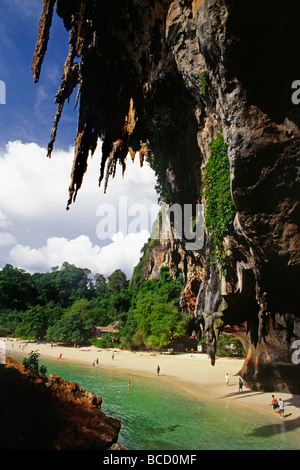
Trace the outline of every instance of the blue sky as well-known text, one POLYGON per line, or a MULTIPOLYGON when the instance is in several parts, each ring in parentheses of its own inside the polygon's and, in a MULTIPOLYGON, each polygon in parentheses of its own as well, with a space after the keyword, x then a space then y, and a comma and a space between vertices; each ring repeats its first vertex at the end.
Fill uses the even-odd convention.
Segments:
MULTIPOLYGON (((35 142, 43 146, 47 146, 56 109, 54 98, 60 84, 62 68, 68 52, 68 33, 64 28, 62 20, 54 13, 53 20, 47 52, 39 82, 34 85, 31 70, 31 64, 36 42, 39 18, 42 10, 42 0, 1 0, 0 38, 0 79, 6 83, 6 110, 1 109, 1 123, 0 144, 1 148, 9 140, 22 139, 20 140, 35 142)), ((66 104, 61 124, 63 131, 58 130, 57 147, 66 149, 74 143, 74 136, 77 123, 77 114, 74 110, 74 103, 66 104)))
MULTIPOLYGON (((93 273, 98 272, 107 276, 117 268, 123 269, 129 277, 140 256, 140 249, 149 236, 153 214, 157 213, 157 196, 154 189, 155 179, 153 172, 147 164, 140 170, 138 159, 133 164, 129 159, 124 180, 121 175, 121 167, 117 173, 115 180, 111 180, 106 194, 98 187, 99 167, 101 159, 101 149, 99 145, 90 163, 75 204, 66 212, 77 122, 77 112, 74 108, 75 95, 65 106, 58 130, 54 151, 51 159, 46 158, 46 151, 56 110, 54 99, 60 84, 63 65, 68 52, 68 35, 60 18, 54 14, 48 47, 39 82, 34 84, 31 72, 31 66, 38 30, 38 23, 42 9, 42 0, 0 0, 0 80, 6 84, 6 104, 0 104, 0 269, 7 263, 30 272, 44 272, 67 261, 81 267, 89 268, 93 273), (104 204, 115 209, 117 216, 120 202, 125 196, 129 214, 139 215, 138 208, 134 204, 139 203, 141 211, 147 210, 148 220, 132 231, 116 224, 116 233, 110 234, 110 238, 100 239, 96 230, 100 220, 99 215, 104 204)), ((128 216, 128 222, 135 219, 128 216)))

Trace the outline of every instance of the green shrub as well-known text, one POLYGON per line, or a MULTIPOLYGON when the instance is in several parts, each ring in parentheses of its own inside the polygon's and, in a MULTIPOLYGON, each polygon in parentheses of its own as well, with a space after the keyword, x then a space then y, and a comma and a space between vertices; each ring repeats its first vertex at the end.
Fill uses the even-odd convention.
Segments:
MULTIPOLYGON (((221 334, 223 335, 219 335, 217 342, 216 356, 221 357, 238 357, 242 358, 246 356, 245 350, 241 342, 234 335, 226 333, 221 334)), ((197 343, 202 346, 204 352, 209 353, 211 349, 208 338, 204 337, 197 343)))
POLYGON ((47 371, 47 369, 43 364, 40 368, 39 365, 39 358, 40 354, 36 351, 31 351, 28 357, 22 361, 25 368, 25 370, 29 371, 31 375, 35 375, 39 373, 45 375, 47 371))
POLYGON ((216 355, 220 357, 245 357, 245 350, 242 344, 234 335, 228 334, 221 334, 218 339, 216 355))
POLYGON ((103 333, 100 338, 93 338, 92 340, 92 344, 97 347, 103 348, 107 348, 118 347, 118 344, 114 339, 113 335, 110 333, 103 333))

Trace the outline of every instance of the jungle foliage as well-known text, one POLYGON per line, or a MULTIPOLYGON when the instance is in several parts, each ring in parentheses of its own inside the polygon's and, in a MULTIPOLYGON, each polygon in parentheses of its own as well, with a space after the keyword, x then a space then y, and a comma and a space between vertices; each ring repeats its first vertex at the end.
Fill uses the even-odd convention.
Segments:
MULTIPOLYGON (((7 264, 0 272, 0 336, 9 336, 27 339, 54 341, 66 344, 88 344, 94 335, 94 326, 106 326, 118 320, 120 327, 120 334, 113 338, 107 338, 109 345, 113 339, 115 345, 126 347, 149 346, 161 347, 171 342, 173 338, 184 334, 188 318, 177 309, 182 286, 182 276, 175 281, 171 277, 167 268, 162 268, 159 279, 143 281, 143 269, 138 265, 130 283, 123 271, 117 268, 107 279, 101 274, 92 275, 89 270, 76 267, 65 262, 60 268, 54 267, 51 272, 31 274, 7 264)), ((145 245, 143 255, 149 251, 145 245)))

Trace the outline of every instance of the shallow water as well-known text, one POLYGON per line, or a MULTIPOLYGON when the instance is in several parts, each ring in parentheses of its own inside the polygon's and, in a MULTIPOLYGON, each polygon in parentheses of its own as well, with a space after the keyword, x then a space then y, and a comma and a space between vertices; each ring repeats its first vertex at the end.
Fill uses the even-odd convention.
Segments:
MULTIPOLYGON (((44 364, 47 368, 47 374, 51 373, 68 380, 77 382, 80 386, 103 398, 102 409, 107 415, 115 417, 121 420, 122 425, 118 440, 120 444, 128 450, 293 450, 300 449, 299 434, 293 431, 293 419, 282 421, 277 415, 273 415, 270 408, 270 417, 243 409, 226 402, 208 402, 189 395, 165 383, 157 377, 153 380, 101 370, 100 366, 81 365, 40 358, 40 365, 44 364), (128 388, 128 379, 131 383, 128 388)), ((22 361, 24 357, 12 356, 22 361)))

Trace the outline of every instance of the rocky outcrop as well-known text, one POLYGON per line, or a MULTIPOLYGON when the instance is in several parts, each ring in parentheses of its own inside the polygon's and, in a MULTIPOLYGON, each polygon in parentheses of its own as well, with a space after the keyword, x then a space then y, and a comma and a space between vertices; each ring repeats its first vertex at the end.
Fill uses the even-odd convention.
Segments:
MULTIPOLYGON (((227 276, 218 275, 206 264, 206 276, 200 285, 195 313, 205 326, 218 325, 211 333, 215 343, 221 325, 247 324, 247 332, 240 336, 248 351, 247 359, 244 368, 244 376, 252 387, 264 387, 264 377, 274 377, 277 387, 291 388, 291 380, 286 381, 283 363, 287 364, 288 377, 293 369, 295 384, 299 378, 299 369, 292 364, 290 344, 298 335, 296 326, 299 316, 299 303, 296 283, 299 278, 299 254, 300 244, 298 222, 299 201, 296 195, 298 186, 297 173, 299 166, 299 112, 291 102, 291 84, 298 72, 293 57, 293 45, 299 37, 292 12, 299 12, 299 5, 291 1, 291 15, 282 20, 279 2, 267 3, 216 2, 211 1, 193 2, 188 9, 186 1, 172 2, 168 17, 170 33, 167 38, 183 76, 190 78, 184 80, 197 102, 196 111, 199 123, 198 140, 204 166, 209 154, 208 144, 218 122, 222 123, 230 164, 231 189, 236 213, 233 230, 224 240, 228 266, 227 276), (199 81, 197 87, 195 79, 205 69, 208 83, 206 94, 201 101, 199 81), (288 35, 290 50, 284 40, 288 35), (278 323, 278 314, 282 320, 278 323)), ((211 250, 207 239, 205 259, 209 260, 211 250)))
MULTIPOLYGON (((127 155, 139 152, 141 161, 146 157, 156 171, 160 194, 167 203, 189 204, 208 203, 203 196, 203 176, 211 151, 210 145, 221 126, 230 164, 230 189, 235 211, 234 222, 223 238, 223 247, 227 268, 225 273, 212 267, 214 238, 207 229, 201 250, 188 250, 183 240, 168 240, 164 245, 165 255, 155 246, 149 276, 158 274, 157 261, 169 265, 174 277, 180 268, 186 280, 181 305, 194 316, 199 334, 208 331, 213 347, 225 325, 238 326, 248 354, 243 373, 250 386, 263 387, 263 376, 275 374, 281 387, 289 386, 284 376, 284 363, 298 375, 299 368, 291 362, 291 343, 299 336, 297 326, 300 317, 298 288, 300 247, 298 226, 299 220, 299 108, 291 100, 291 85, 299 76, 298 56, 299 32, 297 21, 300 6, 298 0, 290 0, 288 10, 283 11, 282 2, 271 0, 246 2, 241 0, 162 0, 149 3, 144 0, 126 0, 109 2, 58 0, 56 8, 70 34, 70 50, 64 68, 61 87, 56 97, 58 108, 49 149, 50 155, 63 104, 78 83, 80 97, 79 120, 68 207, 75 199, 88 163, 88 154, 94 152, 99 135, 103 138, 100 182, 104 179, 105 187, 119 164, 125 172, 127 155)), ((32 69, 40 71, 54 2, 44 0, 44 9, 40 24, 40 34, 32 69)))
POLYGON ((2 410, 0 419, 1 449, 28 450, 102 450, 108 449, 117 442, 120 425, 119 419, 107 417, 101 410, 101 398, 79 387, 77 383, 69 382, 50 374, 49 379, 39 374, 32 375, 24 370, 23 364, 7 356, 6 365, 0 366, 0 394, 2 406, 2 410))

